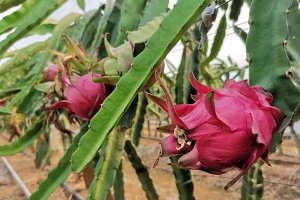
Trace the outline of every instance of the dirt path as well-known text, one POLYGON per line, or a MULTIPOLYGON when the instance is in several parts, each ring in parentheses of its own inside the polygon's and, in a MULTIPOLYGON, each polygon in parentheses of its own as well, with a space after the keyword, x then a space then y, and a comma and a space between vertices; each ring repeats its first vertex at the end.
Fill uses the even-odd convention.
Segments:
POLYGON ((0 161, 0 200, 8 200, 15 199, 26 200, 27 198, 23 192, 20 188, 15 182, 10 174, 10 173, 3 162, 1 158, 0 161), (3 195, 4 194, 6 195, 3 195))
MULTIPOLYGON (((272 167, 264 165, 262 168, 265 176, 265 185, 264 200, 300 200, 300 166, 295 164, 288 164, 280 162, 272 162, 272 167)), ((146 139, 142 139, 138 150, 149 169, 150 175, 161 200, 178 200, 178 195, 171 167, 167 165, 169 158, 163 158, 154 170, 152 166, 157 155, 158 145, 158 141, 146 139)), ((223 191, 223 187, 239 172, 231 172, 221 176, 215 176, 199 171, 193 171, 193 178, 195 187, 194 192, 196 199, 201 200, 236 200, 240 198, 240 194, 241 180, 227 191, 223 191)), ((24 182, 30 191, 33 192, 38 188, 38 184, 47 177, 47 172, 35 168, 33 161, 20 153, 16 155, 7 157, 8 160, 24 182)), ((122 153, 125 157, 124 168, 125 195, 128 200, 146 200, 146 198, 136 174, 130 162, 126 157, 126 153, 122 153)), ((3 165, 0 160, 0 200, 22 200, 27 198, 23 196, 23 192, 14 183, 7 171, 3 167, 3 165)), ((294 156, 280 156, 274 153, 270 158, 300 162, 300 157, 296 158, 294 153, 295 145, 292 141, 285 141, 283 145, 283 149, 285 153, 289 153, 294 156)), ((88 195, 84 182, 82 178, 77 179, 73 173, 66 182, 84 198, 88 195)), ((67 200, 69 196, 66 197, 64 190, 60 187, 51 195, 50 200, 67 200)), ((59 159, 62 154, 58 150, 51 159, 51 168, 54 168, 59 159)), ((0 138, 0 145, 8 143, 0 138)))
MULTIPOLYGON (((36 169, 33 160, 32 160, 21 153, 19 153, 13 156, 6 156, 6 158, 26 186, 29 190, 32 193, 38 189, 39 183, 47 177, 47 172, 40 169, 36 169)), ((11 176, 9 172, 4 165, 1 158, 0 161, 0 200, 26 200, 27 198, 23 193, 23 192, 18 185, 11 176)), ((63 189, 59 187, 50 197, 49 200, 67 200, 70 199, 66 197, 63 189)), ((8 143, 0 136, 0 145, 8 143)))

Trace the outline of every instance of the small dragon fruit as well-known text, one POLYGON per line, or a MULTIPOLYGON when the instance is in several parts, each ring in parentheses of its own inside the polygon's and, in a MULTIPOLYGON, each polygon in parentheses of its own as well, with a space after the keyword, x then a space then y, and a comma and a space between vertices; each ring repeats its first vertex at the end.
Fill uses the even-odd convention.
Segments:
MULTIPOLYGON (((71 111, 79 118, 83 120, 89 120, 98 112, 101 107, 101 105, 106 98, 112 91, 111 86, 100 83, 96 83, 92 81, 90 73, 89 74, 79 77, 73 81, 71 80, 65 81, 66 87, 65 85, 64 95, 66 99, 58 102, 54 104, 46 109, 52 110, 60 108, 65 108, 71 111)), ((94 74, 93 76, 99 78, 101 75, 94 74)))
POLYGON ((45 70, 44 74, 46 81, 54 81, 59 69, 58 65, 56 65, 52 63, 48 63, 47 66, 46 70, 45 70))

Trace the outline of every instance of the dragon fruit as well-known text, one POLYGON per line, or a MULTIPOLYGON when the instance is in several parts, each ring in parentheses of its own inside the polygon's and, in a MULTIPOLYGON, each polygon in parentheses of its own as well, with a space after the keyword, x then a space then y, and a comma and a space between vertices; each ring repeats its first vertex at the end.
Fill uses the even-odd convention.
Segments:
MULTIPOLYGON (((66 100, 62 100, 54 104, 46 109, 52 110, 60 108, 65 108, 69 110, 75 114, 75 116, 83 120, 89 120, 98 112, 101 107, 101 105, 106 98, 112 91, 112 86, 107 85, 102 83, 97 83, 93 82, 91 78, 91 73, 81 76, 72 81, 73 80, 64 80, 65 85, 64 94, 66 100)), ((101 75, 94 74, 93 76, 99 78, 101 75)))
POLYGON ((165 100, 147 93, 148 98, 158 105, 169 114, 173 123, 159 128, 160 131, 172 134, 161 141, 161 147, 160 156, 170 156, 181 155, 177 163, 170 163, 171 165, 186 169, 201 170, 213 174, 220 175, 235 169, 241 170, 239 174, 224 187, 227 189, 233 185, 239 178, 247 172, 254 162, 260 158, 268 164, 269 164, 268 158, 269 148, 272 136, 281 126, 286 115, 277 108, 270 105, 273 100, 272 94, 268 92, 260 86, 249 86, 246 80, 239 82, 232 80, 227 80, 222 89, 216 90, 201 84, 196 79, 191 72, 190 77, 190 81, 193 87, 198 91, 198 95, 192 96, 195 101, 195 104, 188 104, 174 105, 167 87, 158 75, 155 76, 165 92, 166 100, 165 100))

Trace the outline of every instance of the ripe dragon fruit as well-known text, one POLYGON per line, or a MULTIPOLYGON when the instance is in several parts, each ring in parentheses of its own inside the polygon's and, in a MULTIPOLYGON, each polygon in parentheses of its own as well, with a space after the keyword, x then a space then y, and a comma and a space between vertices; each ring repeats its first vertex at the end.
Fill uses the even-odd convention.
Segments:
POLYGON ((213 174, 220 175, 235 169, 241 170, 239 174, 224 187, 227 189, 233 185, 239 178, 247 172, 254 162, 260 158, 269 164, 268 159, 269 148, 272 136, 281 126, 286 115, 277 108, 269 105, 273 100, 272 94, 268 92, 260 86, 249 86, 246 80, 239 82, 232 80, 227 80, 222 89, 216 90, 201 84, 196 79, 191 72, 190 77, 190 81, 193 87, 198 91, 198 95, 192 96, 195 101, 195 104, 188 104, 174 105, 167 87, 158 75, 155 76, 165 93, 167 99, 165 100, 147 93, 148 98, 158 105, 169 114, 173 124, 168 125, 158 128, 160 131, 172 134, 161 141, 161 147, 160 156, 170 156, 181 155, 177 163, 170 163, 171 165, 186 169, 201 170, 213 174))

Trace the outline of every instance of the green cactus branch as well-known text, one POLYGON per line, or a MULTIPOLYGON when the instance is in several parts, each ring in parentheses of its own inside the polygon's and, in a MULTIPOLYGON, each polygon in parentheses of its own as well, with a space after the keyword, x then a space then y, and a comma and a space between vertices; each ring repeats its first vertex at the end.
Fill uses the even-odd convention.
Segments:
MULTIPOLYGON (((84 31, 89 36, 89 40, 92 40, 93 38, 93 34, 91 33, 95 30, 92 30, 86 31, 86 27, 89 27, 90 29, 89 22, 94 18, 98 19, 102 16, 101 12, 102 8, 101 5, 99 9, 95 14, 95 11, 91 11, 86 13, 78 20, 77 20, 70 26, 64 31, 77 45, 78 43, 78 38, 80 38, 84 35, 84 31), (100 15, 99 13, 100 11, 100 15)), ((57 49, 60 52, 67 52, 67 49, 64 43, 62 42, 61 42, 57 49)))
POLYGON ((243 7, 244 0, 232 0, 231 8, 229 16, 229 18, 235 21, 237 21, 241 11, 242 5, 243 7))
POLYGON ((75 137, 72 143, 68 149, 65 154, 60 160, 56 168, 52 169, 49 173, 47 178, 39 184, 39 189, 32 194, 30 198, 30 200, 47 200, 50 195, 62 182, 66 180, 71 173, 70 160, 72 153, 77 149, 79 140, 82 136, 87 130, 88 129, 88 125, 87 123, 83 125, 80 131, 75 137))
POLYGON ((122 128, 118 126, 108 135, 107 140, 107 144, 105 149, 101 150, 101 154, 100 157, 103 157, 103 162, 100 169, 99 170, 96 175, 95 182, 94 184, 92 193, 89 194, 88 199, 92 200, 105 199, 109 191, 109 190, 113 185, 115 180, 116 172, 120 164, 121 160, 121 153, 124 147, 125 139, 125 132, 122 128))
MULTIPOLYGON (((176 94, 175 103, 178 104, 183 104, 187 100, 187 96, 185 95, 186 85, 185 83, 189 80, 187 75, 190 71, 185 68, 188 68, 187 61, 191 59, 191 54, 186 46, 185 45, 183 52, 180 65, 179 64, 178 72, 176 78, 175 92, 176 94)), ((184 170, 174 166, 172 166, 174 176, 176 180, 176 185, 179 195, 179 199, 182 200, 188 199, 190 200, 194 200, 195 198, 193 194, 194 188, 193 182, 192 182, 191 178, 192 178, 190 170, 184 170)), ((175 157, 170 157, 171 162, 173 163, 177 163, 180 156, 173 156, 175 157)), ((197 52, 199 52, 198 50, 197 48, 197 52)))
POLYGON ((298 89, 299 91, 300 89, 300 53, 299 55, 300 49, 300 38, 296 36, 300 34, 300 28, 299 24, 300 16, 300 11, 298 8, 299 4, 297 0, 293 0, 292 4, 290 5, 294 7, 289 8, 289 13, 290 14, 286 15, 286 19, 288 31, 287 39, 286 52, 290 62, 290 67, 289 71, 294 75, 291 78, 291 80, 298 89))
POLYGON ((35 139, 37 139, 44 130, 45 126, 45 121, 44 116, 45 118, 45 113, 42 113, 37 120, 31 127, 31 128, 27 130, 25 134, 16 141, 10 144, 4 145, 5 146, 0 146, 0 155, 2 156, 13 155, 17 153, 21 152, 26 148, 33 143, 35 139))
POLYGON ((124 158, 122 158, 120 162, 120 164, 116 172, 116 175, 113 188, 114 188, 114 196, 115 200, 125 200, 125 196, 124 185, 123 176, 124 176, 123 172, 124 158))
MULTIPOLYGON (((288 122, 292 116, 292 114, 300 98, 300 94, 296 87, 288 78, 286 74, 290 67, 289 58, 286 54, 285 49, 288 37, 287 14, 290 1, 274 1, 268 0, 266 1, 254 0, 251 2, 249 23, 250 25, 250 30, 248 34, 246 44, 247 56, 247 60, 249 63, 250 85, 260 85, 272 93, 274 98, 273 105, 279 108, 287 115, 284 124, 288 122), (267 7, 270 9, 265 9, 267 7)), ((263 196, 263 175, 260 166, 262 165, 262 161, 258 161, 244 177, 244 182, 242 188, 242 200, 247 199, 261 199, 263 196)), ((270 149, 271 153, 275 152, 276 148, 281 144, 282 138, 281 133, 275 133, 272 138, 270 149)), ((296 25, 294 21, 291 25, 296 25)))
POLYGON ((159 198, 154 187, 152 180, 149 175, 149 173, 147 167, 143 162, 135 147, 131 140, 126 140, 124 149, 128 155, 128 159, 130 160, 142 185, 142 187, 145 192, 146 196, 148 200, 158 200, 159 198))
MULTIPOLYGON (((38 42, 28 46, 22 49, 18 50, 18 54, 13 57, 15 58, 8 61, 1 65, 0 72, 2 74, 9 72, 10 70, 18 68, 23 63, 31 59, 35 54, 44 49, 49 44, 49 40, 44 41, 46 42, 38 42)), ((5 57, 10 55, 7 53, 6 52, 3 56, 5 57)), ((14 53, 16 53, 15 51, 14 53)))
POLYGON ((200 65, 200 69, 203 70, 203 68, 211 62, 218 54, 220 50, 223 43, 224 38, 226 34, 226 30, 227 24, 226 16, 224 13, 223 17, 222 17, 216 32, 217 33, 215 36, 214 41, 212 46, 210 55, 203 61, 202 61, 200 65))
POLYGON ((175 93, 176 93, 175 100, 176 104, 183 104, 184 102, 184 88, 183 90, 184 84, 184 74, 186 66, 186 47, 184 47, 182 55, 180 64, 179 65, 177 74, 176 78, 175 93))
POLYGON ((243 182, 241 192, 241 200, 259 200, 263 198, 264 186, 264 178, 262 173, 261 166, 263 165, 263 161, 259 160, 258 160, 243 177, 243 182))
POLYGON ((114 46, 118 46, 124 43, 124 42, 127 38, 127 31, 130 31, 137 30, 139 24, 143 13, 143 11, 146 5, 147 0, 124 0, 124 2, 122 5, 121 12, 121 16, 118 29, 119 32, 114 46))
POLYGON ((139 96, 138 104, 137 108, 137 112, 135 117, 136 119, 133 125, 131 132, 131 137, 133 142, 136 147, 137 145, 138 147, 139 143, 142 133, 143 127, 145 119, 145 117, 147 109, 146 109, 148 104, 148 100, 147 99, 143 93, 140 93, 139 96))
MULTIPOLYGON (((288 35, 288 30, 286 22, 286 11, 289 7, 291 1, 277 1, 275 2, 271 0, 262 1, 258 0, 253 0, 250 9, 250 30, 247 38, 246 49, 248 56, 247 60, 250 62, 249 69, 250 81, 250 85, 259 85, 271 92, 274 98, 273 105, 281 109, 287 116, 284 122, 285 125, 289 121, 296 106, 300 98, 300 93, 291 80, 286 77, 286 73, 289 69, 290 66, 289 59, 286 55, 285 50, 285 41, 288 35), (268 7, 269 9, 264 9, 268 7)), ((272 138, 270 152, 275 152, 276 148, 281 144, 281 133, 275 133, 272 138)), ((295 24, 290 24, 294 26, 299 26, 295 24)))
MULTIPOLYGON (((194 75, 197 79, 199 79, 200 71, 199 67, 200 65, 199 53, 198 46, 200 45, 196 44, 192 52, 191 58, 191 69, 194 75)), ((198 27, 197 27, 193 30, 192 34, 195 41, 200 41, 201 37, 201 35, 200 31, 198 27)), ((195 88, 191 87, 190 83, 189 86, 189 90, 188 95, 189 93, 188 102, 188 103, 192 103, 195 101, 191 98, 190 94, 197 94, 197 92, 195 88)))
MULTIPOLYGON (((45 51, 40 52, 34 56, 33 60, 36 60, 35 64, 33 68, 34 69, 35 69, 31 76, 26 83, 24 83, 25 87, 10 101, 6 107, 8 108, 12 108, 15 104, 22 100, 30 91, 30 90, 37 81, 42 75, 42 71, 46 65, 46 61, 50 58, 51 54, 45 51)), ((73 22, 77 20, 80 16, 81 15, 75 14, 70 14, 67 16, 62 20, 60 22, 55 28, 53 34, 49 42, 49 48, 52 49, 57 49, 59 45, 59 40, 61 36, 61 33, 73 22)), ((29 76, 29 73, 27 73, 27 76, 29 76)))
POLYGON ((169 0, 151 0, 147 5, 144 11, 144 14, 140 22, 140 26, 142 27, 144 26, 155 17, 158 16, 163 13, 166 13, 168 8, 169 0))
MULTIPOLYGON (((63 4, 66 0, 40 0, 37 2, 33 0, 27 0, 24 6, 28 5, 25 10, 20 13, 25 15, 20 18, 20 16, 18 16, 21 21, 17 21, 21 24, 18 24, 16 28, 17 28, 14 32, 9 34, 6 39, 0 42, 0 55, 4 53, 11 45, 21 37, 24 36, 34 28, 40 24, 49 14, 63 4), (41 8, 45 11, 41 12, 40 13, 41 8)), ((11 23, 10 20, 6 20, 7 24, 11 23)), ((5 22, 5 20, 1 20, 1 22, 5 22)), ((4 27, 6 27, 5 24, 4 27)))
POLYGON ((165 17, 157 31, 150 38, 144 51, 135 58, 131 70, 122 77, 113 93, 105 100, 99 112, 95 115, 91 121, 89 131, 84 135, 80 141, 79 147, 72 157, 72 169, 79 173, 84 167, 93 157, 95 153, 102 144, 108 133, 112 130, 135 97, 140 88, 142 88, 158 66, 169 52, 193 23, 210 2, 207 0, 192 0, 188 1, 179 1, 171 12, 165 17))
POLYGON ((0 0, 0 13, 4 12, 9 9, 15 6, 17 6, 21 4, 27 0, 0 0))
POLYGON ((106 11, 102 19, 99 23, 99 27, 98 27, 96 36, 99 40, 99 35, 101 39, 100 42, 100 44, 93 43, 92 46, 93 47, 99 46, 98 52, 98 56, 101 58, 105 58, 107 55, 107 53, 105 47, 103 38, 106 33, 111 33, 107 36, 108 38, 108 40, 112 43, 111 39, 113 31, 118 22, 120 17, 121 7, 123 3, 124 0, 116 0, 113 6, 112 10, 108 9, 106 11))
POLYGON ((0 107, 0 115, 10 115, 14 113, 9 109, 0 107))
POLYGON ((90 34, 95 31, 89 31, 87 30, 91 28, 89 26, 85 28, 87 29, 84 31, 88 33, 84 34, 83 33, 82 39, 83 41, 88 41, 92 43, 90 46, 87 42, 85 42, 86 45, 84 46, 89 47, 89 49, 93 51, 100 43, 101 37, 105 36, 104 35, 103 31, 108 21, 108 19, 111 13, 113 8, 109 2, 112 0, 110 0, 104 5, 100 7, 102 8, 98 10, 96 14, 99 15, 101 14, 102 16, 101 17, 100 21, 92 18, 93 22, 94 20, 96 30, 95 35, 93 40, 90 40, 90 34), (101 13, 104 9, 104 13, 103 16, 101 13))

